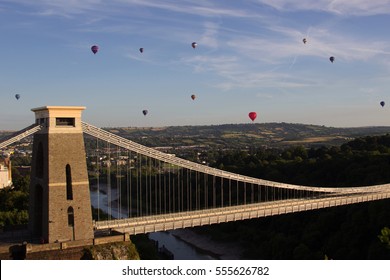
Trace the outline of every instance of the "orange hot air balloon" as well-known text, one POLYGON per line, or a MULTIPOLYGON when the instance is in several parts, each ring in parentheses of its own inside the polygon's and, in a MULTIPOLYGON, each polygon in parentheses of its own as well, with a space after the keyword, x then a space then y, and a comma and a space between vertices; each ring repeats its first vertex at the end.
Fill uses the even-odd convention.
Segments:
POLYGON ((251 120, 254 121, 256 119, 257 115, 257 113, 255 112, 250 112, 248 115, 251 120))

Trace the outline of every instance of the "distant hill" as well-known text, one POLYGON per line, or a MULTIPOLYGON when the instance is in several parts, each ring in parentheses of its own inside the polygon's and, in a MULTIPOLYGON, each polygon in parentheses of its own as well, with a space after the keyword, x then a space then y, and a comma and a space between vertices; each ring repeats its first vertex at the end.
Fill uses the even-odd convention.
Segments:
MULTIPOLYGON (((384 126, 362 127, 340 128, 306 124, 282 123, 252 123, 250 124, 234 124, 212 125, 186 126, 150 127, 117 127, 103 128, 109 131, 136 142, 151 147, 159 147, 166 150, 186 147, 191 148, 200 147, 238 149, 263 146, 264 147, 284 147, 294 145, 303 145, 307 147, 340 145, 357 137, 381 135, 390 133, 390 126, 384 126)), ((11 134, 16 131, 0 131, 0 140, 11 134)))
POLYGON ((206 146, 215 146, 231 148, 238 148, 259 146, 274 147, 282 147, 294 145, 315 146, 321 146, 340 145, 357 137, 380 135, 390 133, 390 127, 385 126, 367 127, 339 128, 305 124, 279 123, 264 123, 258 124, 232 124, 197 126, 185 126, 151 127, 140 128, 135 127, 105 128, 106 130, 144 145, 154 147, 206 146))

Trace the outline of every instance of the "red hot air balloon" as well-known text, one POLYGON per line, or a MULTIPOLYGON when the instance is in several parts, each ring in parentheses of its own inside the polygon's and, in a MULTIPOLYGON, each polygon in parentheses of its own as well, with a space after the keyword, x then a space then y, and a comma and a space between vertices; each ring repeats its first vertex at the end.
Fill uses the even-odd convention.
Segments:
POLYGON ((248 115, 251 120, 254 121, 256 119, 257 115, 257 113, 255 112, 250 112, 248 115))
POLYGON ((97 45, 93 45, 91 48, 91 51, 95 54, 98 52, 99 48, 97 45))

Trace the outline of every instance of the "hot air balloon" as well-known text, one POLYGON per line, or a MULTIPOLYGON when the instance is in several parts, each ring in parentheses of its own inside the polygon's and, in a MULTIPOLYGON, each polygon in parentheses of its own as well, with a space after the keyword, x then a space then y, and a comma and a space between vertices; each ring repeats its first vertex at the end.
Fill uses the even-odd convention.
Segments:
POLYGON ((142 111, 143 115, 147 116, 146 115, 148 114, 148 110, 144 110, 142 111))
POLYGON ((302 38, 304 39, 302 40, 305 45, 307 43, 307 39, 306 38, 302 38))
POLYGON ((20 95, 18 94, 16 94, 15 97, 18 101, 20 97, 20 95))
POLYGON ((385 104, 385 102, 383 101, 381 101, 380 104, 383 108, 385 104))
POLYGON ((333 63, 334 62, 335 58, 332 56, 328 59, 333 63))
POLYGON ((97 45, 93 45, 91 48, 91 51, 95 54, 98 52, 99 48, 97 45))
POLYGON ((193 93, 191 96, 192 100, 195 100, 196 97, 193 93))
POLYGON ((192 48, 196 49, 195 48, 197 47, 197 43, 195 42, 192 43, 192 48))
POLYGON ((144 49, 145 48, 141 48, 139 49, 140 53, 143 53, 144 49))
POLYGON ((255 112, 250 112, 248 115, 251 120, 254 121, 256 119, 257 115, 257 113, 255 112))

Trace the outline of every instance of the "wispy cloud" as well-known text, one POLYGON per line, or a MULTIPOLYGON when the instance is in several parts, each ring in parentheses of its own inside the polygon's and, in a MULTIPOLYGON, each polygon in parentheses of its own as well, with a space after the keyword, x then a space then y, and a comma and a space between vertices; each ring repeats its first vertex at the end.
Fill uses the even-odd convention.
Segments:
POLYGON ((114 0, 110 1, 94 0, 36 0, 32 1, 26 0, 3 0, 6 2, 14 4, 21 4, 35 8, 40 15, 61 15, 65 17, 81 14, 92 11, 99 11, 106 12, 111 10, 116 12, 137 7, 142 7, 150 9, 157 9, 175 13, 187 14, 208 17, 216 17, 220 16, 233 17, 254 17, 257 15, 249 11, 238 8, 240 5, 232 7, 220 6, 213 1, 195 1, 191 0, 183 1, 169 0, 171 1, 145 0, 114 0))
POLYGON ((212 48, 217 48, 219 44, 218 35, 218 29, 219 27, 217 23, 206 21, 204 24, 204 31, 200 39, 202 43, 202 45, 212 48))
POLYGON ((329 56, 336 56, 336 62, 352 63, 357 62, 370 63, 376 60, 378 64, 384 63, 390 59, 389 47, 385 41, 368 41, 362 38, 349 37, 327 29, 313 28, 309 41, 306 45, 301 41, 303 33, 289 27, 275 26, 271 30, 278 34, 277 39, 256 37, 250 35, 234 36, 224 43, 224 47, 230 55, 219 56, 214 54, 210 56, 205 55, 186 58, 181 61, 191 66, 198 72, 210 72, 223 79, 214 86, 224 90, 229 90, 235 88, 277 87, 290 88, 301 88, 311 86, 319 87, 328 83, 319 77, 315 79, 302 78, 301 70, 290 73, 295 63, 302 58, 312 58, 321 59, 328 63, 329 56))
POLYGON ((327 58, 330 56, 335 56, 339 59, 346 61, 367 61, 376 57, 383 61, 383 55, 390 55, 390 50, 388 42, 384 41, 371 41, 363 37, 354 37, 343 34, 339 34, 336 30, 313 28, 307 44, 303 44, 302 41, 304 34, 289 27, 278 26, 271 29, 279 35, 274 37, 278 39, 247 36, 237 36, 231 39, 227 44, 238 51, 244 56, 252 57, 255 60, 271 64, 276 64, 283 63, 287 58, 291 59, 297 56, 327 58))
POLYGON ((174 0, 166 1, 162 2, 157 0, 117 0, 120 2, 128 4, 134 4, 145 7, 162 9, 167 11, 190 14, 207 17, 205 16, 213 17, 217 16, 240 17, 246 17, 250 16, 252 17, 257 16, 250 11, 244 10, 239 8, 239 5, 232 8, 227 8, 225 4, 223 7, 218 5, 215 1, 197 1, 193 0, 179 1, 174 0))
POLYGON ((265 4, 270 6, 278 10, 283 11, 321 11, 340 15, 349 16, 359 15, 363 16, 385 14, 390 14, 390 0, 373 0, 369 1, 365 0, 315 0, 317 1, 307 0, 296 1, 292 0, 258 0, 259 3, 265 4))
POLYGON ((62 16, 68 18, 72 17, 72 15, 76 15, 83 14, 87 12, 96 10, 104 2, 100 0, 71 0, 67 1, 61 0, 37 0, 33 1, 23 0, 4 0, 4 2, 13 5, 12 7, 16 9, 16 5, 23 5, 31 8, 35 10, 35 14, 45 16, 62 16))

